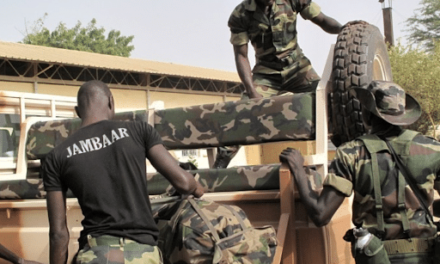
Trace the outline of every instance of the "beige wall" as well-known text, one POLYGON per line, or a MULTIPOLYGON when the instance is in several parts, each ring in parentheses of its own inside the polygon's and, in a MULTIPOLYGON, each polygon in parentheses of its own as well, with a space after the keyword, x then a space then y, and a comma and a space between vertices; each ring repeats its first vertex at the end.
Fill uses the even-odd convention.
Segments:
MULTIPOLYGON (((116 108, 118 111, 123 110, 146 109, 147 105, 147 95, 146 91, 135 90, 117 89, 111 89, 113 96, 114 96, 116 108)), ((76 97, 80 86, 61 85, 47 84, 38 84, 38 93, 56 95, 76 97)))
POLYGON ((285 142, 280 142, 268 143, 261 145, 261 164, 270 164, 279 162, 279 155, 285 148, 289 147, 297 149, 301 152, 301 154, 305 156, 317 154, 315 153, 316 145, 316 141, 287 141, 285 142))
POLYGON ((76 97, 77 93, 79 89, 79 86, 67 85, 46 84, 38 83, 37 89, 37 93, 42 94, 58 95, 63 96, 76 97))
POLYGON ((10 91, 21 92, 32 93, 34 92, 33 83, 12 82, 3 81, 0 81, 0 90, 10 91))
POLYGON ((228 101, 236 101, 241 99, 241 97, 239 96, 237 97, 226 97, 225 100, 228 101))
MULTIPOLYGON (((235 101, 240 99, 240 97, 234 97, 219 95, 203 95, 197 94, 175 93, 153 91, 149 91, 122 89, 111 89, 115 99, 116 109, 119 110, 148 109, 148 103, 152 104, 155 101, 163 101, 166 108, 182 107, 203 104, 208 104, 229 101, 235 101)), ((76 97, 80 85, 62 85, 38 83, 37 86, 37 93, 42 94, 76 97)), ((34 93, 34 83, 0 81, 0 90, 34 93)))
POLYGON ((154 101, 164 101, 165 104, 165 108, 170 108, 190 106, 204 104, 216 103, 224 101, 223 96, 209 95, 186 94, 178 93, 156 92, 150 92, 150 104, 154 101))
POLYGON ((257 165, 262 164, 262 160, 261 147, 260 145, 253 145, 249 146, 244 146, 247 165, 257 165))
POLYGON ((135 90, 115 89, 111 89, 115 102, 115 107, 117 111, 127 111, 132 110, 147 109, 147 91, 135 90))
MULTIPOLYGON (((112 92, 115 99, 116 108, 120 110, 147 109, 147 93, 146 91, 119 89, 111 89, 112 92)), ((37 88, 37 93, 42 94, 76 97, 80 86, 78 85, 66 85, 46 84, 38 83, 37 88)), ((34 83, 8 82, 0 82, 0 90, 15 91, 19 92, 34 93, 34 83)))

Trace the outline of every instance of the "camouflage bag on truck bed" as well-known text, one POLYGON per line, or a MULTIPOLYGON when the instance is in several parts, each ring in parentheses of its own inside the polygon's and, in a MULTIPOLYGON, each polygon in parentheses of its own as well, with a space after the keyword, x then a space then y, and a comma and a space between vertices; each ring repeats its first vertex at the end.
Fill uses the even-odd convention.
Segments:
POLYGON ((159 221, 160 232, 158 244, 163 254, 164 264, 173 263, 210 264, 219 263, 223 264, 238 263, 250 264, 257 263, 272 263, 277 243, 275 229, 271 226, 267 226, 259 228, 253 228, 244 211, 237 206, 227 205, 201 199, 187 198, 181 200, 172 207, 179 207, 168 221, 167 219, 159 221))

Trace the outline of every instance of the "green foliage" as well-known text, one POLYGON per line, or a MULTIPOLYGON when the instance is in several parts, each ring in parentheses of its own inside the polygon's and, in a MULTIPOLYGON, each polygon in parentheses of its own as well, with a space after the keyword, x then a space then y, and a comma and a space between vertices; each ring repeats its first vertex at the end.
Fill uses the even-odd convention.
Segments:
POLYGON ((440 0, 421 0, 421 8, 417 9, 417 13, 406 21, 406 25, 409 27, 408 31, 410 32, 409 39, 414 43, 423 45, 430 51, 434 49, 434 41, 440 40, 440 0))
POLYGON ((131 52, 134 50, 134 46, 130 44, 135 36, 121 36, 120 31, 115 30, 111 30, 105 38, 105 30, 103 27, 97 28, 95 19, 92 19, 90 23, 85 27, 83 27, 80 21, 72 28, 67 28, 65 24, 61 22, 52 32, 44 26, 44 21, 47 16, 47 12, 43 17, 34 22, 28 33, 27 31, 21 43, 59 48, 74 50, 84 51, 118 56, 129 57, 131 52))
POLYGON ((194 157, 190 155, 188 158, 188 162, 190 162, 197 167, 198 167, 198 163, 196 157, 194 157))
POLYGON ((406 92, 416 98, 421 105, 423 112, 421 117, 417 122, 410 126, 410 128, 426 134, 428 130, 429 126, 440 124, 440 47, 440 42, 434 42, 432 51, 430 53, 418 48, 416 49, 409 46, 405 47, 399 43, 399 44, 389 50, 389 54, 394 81, 405 89, 406 92))

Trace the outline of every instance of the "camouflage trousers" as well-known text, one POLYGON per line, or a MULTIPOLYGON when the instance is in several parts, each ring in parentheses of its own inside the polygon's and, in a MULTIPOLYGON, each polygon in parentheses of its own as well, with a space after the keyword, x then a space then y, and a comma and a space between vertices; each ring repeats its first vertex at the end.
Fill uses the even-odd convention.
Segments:
POLYGON ((391 264, 434 264, 433 258, 432 254, 426 253, 405 253, 407 254, 402 254, 390 255, 389 258, 391 264))
POLYGON ((110 264, 163 264, 161 253, 158 247, 145 244, 141 244, 135 241, 129 239, 106 235, 98 237, 94 238, 90 236, 88 238, 88 242, 83 249, 79 250, 73 262, 77 264, 99 264, 103 263, 110 264))
POLYGON ((253 73, 253 80, 254 86, 258 92, 264 97, 268 97, 281 94, 287 92, 300 93, 311 92, 316 91, 317 86, 320 80, 319 76, 316 72, 311 65, 305 67, 300 69, 294 66, 289 66, 285 68, 277 73, 271 73, 257 72, 253 73))

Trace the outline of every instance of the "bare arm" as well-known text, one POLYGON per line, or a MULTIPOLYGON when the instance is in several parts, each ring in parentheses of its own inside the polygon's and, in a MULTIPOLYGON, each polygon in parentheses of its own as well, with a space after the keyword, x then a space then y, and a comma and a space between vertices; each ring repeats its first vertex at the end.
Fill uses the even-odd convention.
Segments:
POLYGON ((156 169, 159 173, 163 175, 176 189, 179 193, 184 194, 192 194, 196 197, 200 197, 204 194, 204 190, 202 186, 195 180, 193 175, 186 171, 181 168, 176 161, 165 148, 162 144, 157 144, 148 150, 147 157, 151 163, 156 169))
POLYGON ((2 258, 12 263, 17 264, 41 264, 38 262, 27 260, 24 259, 19 257, 11 251, 6 248, 2 245, 0 243, 0 258, 2 258))
POLYGON ((303 166, 304 160, 299 151, 294 149, 289 148, 284 150, 280 155, 280 161, 286 163, 294 176, 302 202, 306 208, 308 214, 312 221, 319 227, 328 224, 336 211, 342 203, 345 197, 342 193, 331 187, 327 186, 326 185, 319 196, 311 187, 310 183, 307 178, 303 166))
POLYGON ((242 82, 250 98, 261 98, 262 96, 256 92, 256 91, 253 84, 251 67, 250 64, 248 57, 248 44, 243 44, 245 45, 238 46, 234 45, 234 50, 235 60, 237 71, 242 82))
POLYGON ((61 191, 51 191, 47 193, 47 205, 49 221, 50 231, 49 229, 50 243, 50 263, 52 264, 67 263, 68 254, 69 232, 68 233, 66 218, 66 203, 65 194, 61 191))
POLYGON ((320 27, 326 32, 332 34, 338 34, 342 30, 342 26, 339 22, 332 18, 328 16, 327 16, 321 12, 320 14, 312 19, 311 20, 312 22, 320 27))
POLYGON ((6 248, 2 245, 0 243, 0 257, 15 264, 18 264, 20 260, 20 258, 15 254, 6 248))

